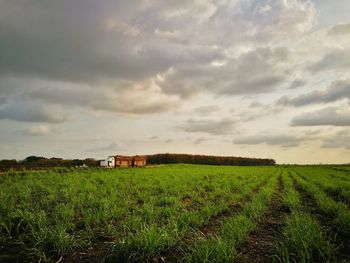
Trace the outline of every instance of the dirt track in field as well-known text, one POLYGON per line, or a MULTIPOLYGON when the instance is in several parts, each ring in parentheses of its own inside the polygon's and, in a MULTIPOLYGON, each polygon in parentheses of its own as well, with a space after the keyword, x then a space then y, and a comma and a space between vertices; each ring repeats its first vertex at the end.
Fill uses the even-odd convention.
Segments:
POLYGON ((283 209, 282 203, 283 185, 281 178, 279 178, 277 189, 269 202, 267 211, 264 215, 259 222, 257 227, 249 236, 246 242, 239 248, 237 262, 244 263, 263 263, 272 262, 273 258, 276 253, 275 248, 275 242, 281 235, 281 231, 283 226, 283 222, 287 211, 283 209))

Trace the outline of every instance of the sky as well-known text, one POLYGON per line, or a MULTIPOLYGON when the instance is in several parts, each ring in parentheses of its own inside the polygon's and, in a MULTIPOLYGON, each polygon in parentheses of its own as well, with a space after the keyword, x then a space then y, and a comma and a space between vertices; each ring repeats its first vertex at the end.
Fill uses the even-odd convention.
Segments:
POLYGON ((27 0, 0 0, 0 159, 23 159, 30 155, 50 157, 77 158, 93 157, 99 159, 116 154, 182 153, 273 158, 279 163, 350 163, 350 5, 348 0, 197 0, 193 1, 175 0, 162 1, 148 0, 113 1, 109 0, 71 0, 49 1, 27 0))

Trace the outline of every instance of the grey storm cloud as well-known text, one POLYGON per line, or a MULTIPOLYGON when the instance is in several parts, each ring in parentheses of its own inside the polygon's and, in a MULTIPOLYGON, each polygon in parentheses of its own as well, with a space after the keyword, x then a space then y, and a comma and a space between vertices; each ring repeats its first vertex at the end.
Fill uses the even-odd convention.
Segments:
POLYGON ((46 78, 85 82, 105 77, 114 78, 118 77, 131 78, 144 78, 160 70, 169 65, 169 59, 166 54, 154 61, 149 54, 147 48, 139 44, 140 40, 131 35, 127 34, 128 24, 108 19, 115 17, 124 17, 123 13, 128 6, 118 1, 113 2, 107 1, 100 2, 88 1, 68 1, 64 0, 57 2, 48 2, 42 5, 35 1, 2 1, 0 15, 0 49, 5 55, 0 58, 0 73, 4 74, 9 73, 20 75, 31 75, 46 78))
POLYGON ((291 122, 291 126, 350 126, 350 111, 348 107, 328 107, 326 108, 312 112, 303 113, 293 118, 291 122))
POLYGON ((187 132, 201 133, 205 133, 213 135, 220 135, 229 134, 233 129, 235 125, 236 124, 234 120, 228 119, 217 119, 219 120, 213 119, 189 119, 183 124, 177 127, 180 129, 187 132))
POLYGON ((6 103, 7 100, 6 97, 0 97, 0 106, 6 103))
POLYGON ((258 135, 240 137, 233 140, 234 145, 235 144, 244 144, 248 145, 265 144, 274 146, 291 147, 295 147, 300 145, 304 140, 303 138, 290 135, 262 135, 256 134, 258 135))
MULTIPOLYGON (((1 2, 0 15, 0 49, 4 55, 0 57, 0 74, 13 74, 17 76, 28 76, 64 81, 94 83, 106 79, 142 80, 173 68, 184 69, 183 65, 188 65, 188 68, 205 66, 214 61, 229 59, 225 51, 226 46, 238 43, 244 38, 254 42, 254 35, 258 35, 259 44, 262 38, 271 38, 271 32, 289 33, 300 30, 304 24, 306 29, 313 14, 312 5, 304 1, 253 1, 249 6, 242 1, 235 2, 191 3, 187 1, 166 2, 146 1, 98 1, 74 0, 50 1, 42 5, 33 0, 27 1, 10 1, 6 0, 1 2), (236 32, 235 38, 226 38, 236 32), (283 16, 287 13, 296 15, 283 16), (231 41, 225 45, 224 41, 231 41)), ((232 61, 224 74, 226 79, 238 78, 236 82, 227 85, 223 90, 226 93, 240 93, 251 92, 261 85, 266 92, 267 86, 273 86, 284 78, 279 72, 273 75, 272 62, 267 66, 266 78, 259 74, 247 79, 245 70, 256 62, 256 71, 266 66, 263 62, 269 55, 259 50, 255 58, 253 53, 247 55, 243 61, 232 61), (229 75, 236 62, 240 63, 234 76, 229 75), (239 85, 243 86, 239 92, 239 85)), ((216 80, 215 75, 211 79, 216 80)))
POLYGON ((273 49, 267 47, 256 49, 245 53, 236 58, 225 61, 221 66, 205 65, 199 65, 196 67, 186 65, 176 68, 165 75, 164 80, 159 83, 164 93, 173 94, 177 94, 184 97, 203 91, 219 94, 228 94, 232 95, 249 94, 255 94, 271 92, 279 85, 283 83, 287 78, 287 71, 278 66, 287 62, 289 51, 285 48, 277 48, 273 49))
POLYGON ((302 95, 293 98, 287 97, 283 97, 277 101, 277 105, 281 105, 302 106, 320 103, 328 103, 343 99, 350 99, 350 78, 345 80, 339 80, 332 83, 330 85, 327 89, 323 90, 318 90, 302 95))
POLYGON ((313 6, 307 1, 284 1, 274 0, 252 1, 248 6, 245 1, 229 2, 216 1, 211 2, 168 1, 163 3, 158 1, 108 1, 73 0, 51 1, 41 5, 35 0, 21 1, 3 0, 0 4, 0 87, 0 91, 16 94, 16 104, 23 102, 21 96, 42 103, 66 106, 76 106, 91 109, 131 114, 149 114, 169 111, 180 105, 182 99, 200 93, 227 95, 255 94, 272 92, 287 79, 289 50, 284 47, 269 47, 269 43, 275 36, 307 31, 314 14, 313 6), (248 51, 229 54, 230 49, 243 43, 250 43, 248 51), (52 82, 45 86, 36 87, 38 81, 52 82), (15 81, 7 81, 10 75, 15 81))
POLYGON ((167 111, 174 108, 179 105, 180 101, 175 97, 168 96, 155 91, 147 85, 135 87, 131 86, 127 88, 117 89, 105 88, 102 90, 76 85, 70 85, 62 87, 58 85, 53 85, 52 87, 48 87, 36 89, 26 92, 23 96, 27 99, 53 104, 73 106, 77 106, 89 109, 132 114, 149 114, 167 111))
POLYGON ((80 0, 70 1, 64 0, 57 2, 48 2, 42 5, 34 1, 2 1, 0 11, 0 49, 3 55, 0 59, 0 74, 14 74, 18 76, 31 76, 59 80, 89 83, 109 79, 118 79, 141 80, 163 71, 179 63, 207 63, 214 59, 219 59, 224 56, 219 48, 213 48, 209 45, 188 46, 167 41, 153 32, 159 27, 153 23, 151 15, 146 17, 148 8, 156 10, 160 7, 148 7, 136 0, 125 3, 121 1, 90 1, 80 0))
POLYGON ((243 55, 235 61, 230 61, 228 72, 234 75, 234 80, 223 85, 221 92, 227 94, 263 93, 273 91, 275 87, 285 81, 287 76, 286 72, 276 67, 277 64, 286 62, 288 55, 288 50, 285 48, 269 49, 271 48, 261 48, 243 55))
POLYGON ((63 111, 61 107, 55 106, 46 105, 30 102, 20 102, 16 103, 7 104, 0 108, 0 119, 4 119, 17 121, 30 122, 35 122, 56 123, 61 123, 66 122, 72 119, 72 116, 64 111, 63 111))
POLYGON ((336 49, 331 51, 318 61, 311 65, 307 67, 307 69, 314 73, 330 70, 332 70, 345 69, 350 68, 350 48, 345 48, 343 49, 336 49))

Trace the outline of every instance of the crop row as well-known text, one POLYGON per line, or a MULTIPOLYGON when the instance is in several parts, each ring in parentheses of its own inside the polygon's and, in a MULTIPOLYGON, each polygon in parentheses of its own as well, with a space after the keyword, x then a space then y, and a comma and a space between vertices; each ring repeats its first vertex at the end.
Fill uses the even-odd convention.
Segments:
POLYGON ((253 190, 263 183, 266 177, 262 175, 258 177, 251 175, 249 182, 242 183, 234 192, 227 192, 228 198, 221 202, 218 199, 216 202, 208 203, 199 209, 194 211, 183 212, 176 218, 169 220, 167 224, 163 225, 156 222, 149 224, 145 224, 141 229, 126 229, 125 234, 125 238, 119 240, 114 246, 111 258, 116 258, 126 261, 142 261, 149 260, 156 256, 160 256, 169 249, 183 246, 182 242, 190 237, 192 239, 196 236, 200 236, 199 233, 203 227, 209 224, 213 217, 219 216, 224 212, 228 213, 231 207, 243 202, 251 196, 253 190))
POLYGON ((217 233, 202 240, 199 240, 193 244, 188 255, 186 256, 185 261, 190 262, 233 262, 237 256, 237 249, 246 239, 251 231, 256 227, 259 219, 263 216, 266 211, 268 202, 276 190, 277 180, 277 176, 273 176, 258 194, 255 195, 249 203, 245 205, 241 212, 236 216, 230 218, 223 223, 217 233))
POLYGON ((294 178, 299 185, 307 192, 308 192, 315 201, 319 208, 321 212, 329 216, 333 219, 332 222, 337 226, 339 230, 345 233, 350 233, 350 211, 347 206, 347 205, 341 202, 337 202, 326 193, 315 183, 311 180, 305 178, 305 176, 299 174, 295 174, 294 178))
POLYGON ((345 172, 326 167, 233 167, 190 165, 162 165, 140 169, 113 169, 109 170, 95 169, 82 170, 76 169, 55 169, 42 172, 10 172, 0 178, 0 261, 26 260, 56 261, 62 257, 65 260, 78 261, 77 255, 90 254, 97 259, 113 262, 149 262, 163 258, 170 262, 234 262, 240 259, 241 249, 251 240, 251 234, 259 231, 263 222, 268 222, 268 215, 278 213, 278 218, 283 218, 282 223, 274 226, 278 228, 277 234, 270 230, 272 238, 276 234, 273 247, 276 262, 336 262, 343 238, 348 236, 350 228, 350 214, 347 200, 348 182, 345 172), (325 216, 327 222, 321 221, 318 212, 325 216), (341 234, 340 238, 335 238, 334 234, 341 234))
POLYGON ((285 225, 282 232, 282 240, 277 242, 277 254, 280 261, 285 262, 300 262, 304 263, 311 262, 332 262, 333 256, 335 252, 335 248, 331 241, 331 239, 321 227, 316 219, 303 209, 303 205, 299 193, 296 191, 290 174, 284 173, 283 178, 284 188, 283 205, 291 211, 290 215, 288 215, 285 221, 285 225))
POLYGON ((48 256, 58 257, 73 251, 82 251, 101 240, 109 240, 117 246, 138 240, 142 243, 146 239, 151 239, 155 236, 161 236, 160 245, 153 245, 151 241, 140 255, 149 257, 171 242, 163 241, 168 234, 173 243, 193 229, 207 223, 212 216, 229 209, 230 205, 246 198, 250 192, 270 176, 271 170, 267 172, 225 167, 216 167, 177 165, 146 169, 96 170, 79 171, 75 170, 61 170, 44 173, 31 172, 10 174, 1 178, 0 197, 2 201, 0 205, 0 221, 1 243, 5 248, 16 244, 18 251, 25 251, 27 259, 31 257, 48 260, 48 256))

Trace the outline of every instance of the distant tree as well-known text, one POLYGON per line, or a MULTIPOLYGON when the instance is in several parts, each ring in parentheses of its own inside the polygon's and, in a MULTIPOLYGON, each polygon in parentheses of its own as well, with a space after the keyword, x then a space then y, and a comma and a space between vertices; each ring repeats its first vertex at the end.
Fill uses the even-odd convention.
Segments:
POLYGON ((11 168, 17 168, 19 165, 17 161, 18 160, 12 159, 13 160, 8 160, 4 159, 6 160, 1 160, 0 163, 0 170, 3 170, 11 168))
POLYGON ((92 158, 85 158, 87 159, 83 160, 83 164, 84 164, 90 167, 99 166, 99 161, 96 160, 92 158))
POLYGON ((72 165, 75 166, 80 166, 84 164, 84 161, 79 159, 76 159, 72 160, 72 165))
POLYGON ((35 162, 37 162, 43 160, 47 160, 47 158, 43 157, 33 156, 29 156, 27 157, 22 161, 30 163, 35 162))
POLYGON ((50 161, 63 161, 63 158, 52 157, 51 159, 50 157, 50 161))
POLYGON ((242 166, 253 165, 274 165, 276 160, 271 159, 267 159, 249 158, 241 157, 219 156, 200 155, 178 154, 172 154, 167 153, 163 154, 147 155, 147 162, 150 164, 158 164, 181 163, 197 164, 216 165, 238 165, 242 166))

